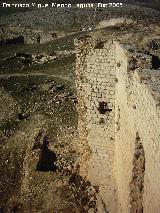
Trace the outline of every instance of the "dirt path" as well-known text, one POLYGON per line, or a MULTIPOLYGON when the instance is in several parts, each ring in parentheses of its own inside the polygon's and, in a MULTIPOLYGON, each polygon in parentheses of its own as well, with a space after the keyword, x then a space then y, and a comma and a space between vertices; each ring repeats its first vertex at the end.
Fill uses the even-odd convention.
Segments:
POLYGON ((11 74, 13 73, 9 74, 0 74, 0 79, 14 77, 20 77, 35 76, 41 76, 50 77, 54 77, 58 78, 71 82, 73 81, 71 78, 62 76, 60 75, 50 74, 40 73, 36 72, 38 73, 15 73, 11 74))

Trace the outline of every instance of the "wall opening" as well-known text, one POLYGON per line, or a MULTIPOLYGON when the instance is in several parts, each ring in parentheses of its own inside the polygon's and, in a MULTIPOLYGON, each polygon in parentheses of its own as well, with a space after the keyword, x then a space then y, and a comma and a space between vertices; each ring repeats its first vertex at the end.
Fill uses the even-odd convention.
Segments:
POLYGON ((160 69, 160 58, 157 56, 153 55, 152 58, 152 69, 156 69, 154 70, 160 69))
POLYGON ((40 44, 41 40, 40 34, 37 38, 37 43, 40 44))
POLYGON ((104 113, 109 112, 113 110, 109 108, 108 103, 107 103, 103 101, 98 103, 100 104, 99 105, 98 110, 100 114, 106 114, 104 113))
POLYGON ((145 165, 145 155, 143 145, 139 136, 137 132, 136 137, 135 146, 135 150, 134 154, 133 163, 132 178, 130 186, 130 192, 131 202, 130 200, 131 213, 143 213, 143 201, 144 183, 145 165))

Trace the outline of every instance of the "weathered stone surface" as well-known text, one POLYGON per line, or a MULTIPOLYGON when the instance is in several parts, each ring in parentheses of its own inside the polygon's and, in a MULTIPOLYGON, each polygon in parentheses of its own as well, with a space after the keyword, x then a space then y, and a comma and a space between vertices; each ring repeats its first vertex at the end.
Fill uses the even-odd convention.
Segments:
POLYGON ((160 208, 159 191, 157 186, 159 186, 159 177, 160 177, 158 160, 160 155, 159 147, 160 133, 159 129, 160 125, 160 87, 159 83, 160 77, 159 69, 152 70, 152 58, 150 54, 146 55, 132 47, 133 51, 128 51, 127 45, 122 45, 123 41, 109 40, 105 43, 103 48, 95 49, 97 40, 93 37, 80 40, 77 49, 77 67, 76 71, 77 77, 77 86, 79 121, 79 131, 80 139, 79 144, 81 152, 81 174, 85 177, 90 180, 93 185, 99 186, 99 195, 102 201, 101 205, 97 203, 98 212, 103 212, 107 211, 112 212, 145 212, 147 213, 154 212, 158 213, 160 208), (143 149, 138 149, 136 144, 137 134, 139 135, 140 146, 143 149), (107 104, 109 111, 107 109, 103 102, 107 104), (105 108, 100 110, 100 105, 105 108))

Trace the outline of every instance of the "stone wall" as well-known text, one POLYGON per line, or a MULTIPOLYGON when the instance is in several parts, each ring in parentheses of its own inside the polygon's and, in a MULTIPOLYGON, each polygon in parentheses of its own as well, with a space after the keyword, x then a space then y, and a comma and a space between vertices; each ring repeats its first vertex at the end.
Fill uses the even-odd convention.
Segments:
POLYGON ((47 42, 52 41, 58 37, 57 33, 53 31, 48 31, 46 32, 42 30, 33 30, 24 28, 20 26, 18 27, 6 27, 0 28, 0 44, 12 44, 19 43, 30 44, 35 44, 40 43, 42 44, 47 42), (18 42, 18 38, 23 38, 23 41, 19 42, 18 42), (17 42, 16 41, 17 38, 17 42))
POLYGON ((160 202, 159 181, 160 177, 159 166, 159 160, 160 154, 158 142, 160 139, 160 87, 159 83, 160 77, 160 73, 156 70, 151 70, 152 64, 152 59, 150 55, 146 55, 137 51, 130 51, 128 47, 118 43, 110 39, 106 43, 100 42, 90 38, 87 38, 78 42, 77 49, 77 67, 76 71, 77 77, 77 93, 79 102, 78 106, 79 118, 79 128, 81 159, 81 174, 91 181, 92 184, 99 187, 99 196, 102 202, 98 203, 98 212, 103 212, 106 210, 110 212, 119 212, 123 213, 130 212, 137 212, 158 213, 160 208, 160 202))
MULTIPOLYGON (((81 144, 82 154, 83 152, 82 158, 81 171, 85 169, 86 174, 87 178, 91 181, 94 186, 99 186, 99 194, 106 206, 105 208, 110 209, 110 204, 112 205, 112 209, 114 213, 116 211, 116 207, 115 182, 113 176, 114 148, 115 140, 115 103, 115 45, 111 39, 108 43, 104 44, 100 42, 95 44, 94 48, 90 50, 87 47, 88 52, 84 58, 83 68, 81 71, 81 78, 79 77, 80 71, 79 73, 80 64, 77 60, 77 75, 78 79, 81 79, 81 85, 79 85, 77 81, 79 104, 79 128, 80 138, 86 139, 81 144), (88 154, 84 148, 87 145, 90 151, 88 154), (84 150, 85 150, 86 154, 85 156, 84 150), (82 100, 84 101, 82 104, 82 100)), ((82 56, 79 52, 78 60, 82 58, 82 56)))
POLYGON ((120 212, 140 212, 141 204, 142 204, 144 212, 151 212, 158 213, 160 208, 160 194, 158 189, 160 172, 159 171, 159 165, 158 161, 160 154, 158 142, 160 141, 160 126, 159 107, 158 109, 160 98, 159 89, 160 89, 158 81, 159 81, 160 75, 159 71, 148 69, 142 69, 140 68, 133 71, 130 70, 126 52, 118 43, 116 49, 117 62, 121 61, 120 67, 116 69, 116 77, 118 80, 116 84, 116 128, 115 132, 116 137, 115 154, 115 173, 118 189, 118 196, 121 204, 121 208, 120 212), (142 166, 141 169, 137 175, 134 174, 134 155, 138 156, 136 160, 142 166), (139 151, 136 150, 136 142, 137 134, 143 146, 144 152, 141 149, 140 153, 141 157, 138 157, 139 151), (139 179, 134 187, 136 190, 133 197, 132 181, 133 175, 135 179, 138 175, 139 179), (144 166, 140 159, 144 158, 145 164, 144 166), (143 199, 141 199, 141 194, 143 194, 143 199), (139 191, 139 186, 142 189, 139 191), (136 192, 140 193, 137 196, 136 192), (143 178, 143 174, 144 172, 144 181, 143 178), (143 186, 141 182, 141 181, 143 181, 143 186))

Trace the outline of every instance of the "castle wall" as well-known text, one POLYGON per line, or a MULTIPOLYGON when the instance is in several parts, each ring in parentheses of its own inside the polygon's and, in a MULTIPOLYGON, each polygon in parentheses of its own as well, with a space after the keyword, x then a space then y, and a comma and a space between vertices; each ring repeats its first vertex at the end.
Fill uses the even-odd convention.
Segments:
POLYGON ((102 47, 96 47, 90 50, 87 55, 85 59, 86 64, 86 68, 83 74, 83 78, 85 81, 83 84, 83 92, 81 93, 81 97, 85 103, 81 108, 86 108, 85 117, 85 131, 79 126, 80 135, 83 135, 86 131, 86 142, 90 149, 90 155, 87 162, 81 162, 87 164, 86 168, 87 172, 87 178, 91 181, 94 186, 99 186, 99 194, 101 198, 105 204, 107 209, 110 209, 110 205, 111 203, 113 212, 117 211, 116 210, 116 206, 115 185, 113 177, 113 173, 115 133, 115 118, 114 120, 115 114, 115 45, 111 40, 102 47))
MULTIPOLYGON (((130 71, 127 67, 127 59, 126 52, 117 43, 116 51, 117 61, 123 61, 120 67, 116 69, 116 78, 119 80, 116 84, 116 135, 115 155, 116 167, 116 177, 118 189, 118 195, 122 207, 121 212, 134 212, 133 209, 133 205, 136 204, 136 208, 134 210, 141 208, 140 200, 142 203, 144 212, 159 212, 160 206, 160 193, 158 188, 160 175, 159 165, 158 160, 160 156, 159 144, 160 140, 160 124, 159 109, 157 108, 159 99, 159 89, 158 83, 160 75, 156 70, 140 70, 130 71), (134 171, 133 166, 134 155, 136 151, 135 147, 136 138, 137 132, 145 151, 140 154, 144 155, 145 167, 142 165, 141 169, 144 174, 144 182, 142 187, 142 191, 139 191, 132 196, 131 185, 134 171), (141 192, 143 194, 143 198, 141 201, 141 192), (137 195, 139 203, 136 203, 137 195)), ((136 186, 138 186, 143 178, 143 175, 139 173, 139 180, 136 186)), ((137 161, 142 164, 137 157, 137 161)))
POLYGON ((129 203, 129 192, 130 194, 129 184, 131 180, 132 163, 134 146, 134 137, 131 132, 129 127, 130 123, 128 122, 129 114, 127 103, 127 94, 126 90, 128 77, 127 74, 127 66, 128 66, 127 62, 128 60, 126 55, 123 49, 117 44, 116 47, 116 64, 117 66, 118 62, 120 67, 116 66, 116 79, 117 79, 115 87, 116 92, 115 97, 115 142, 116 140, 115 147, 115 174, 117 185, 118 190, 117 192, 120 205, 118 209, 119 212, 127 212, 129 203))
POLYGON ((88 165, 88 177, 92 184, 100 186, 100 195, 108 208, 112 203, 112 209, 115 204, 114 191, 114 182, 112 182, 113 178, 113 168, 115 136, 114 126, 115 126, 115 67, 115 45, 112 43, 106 43, 103 49, 96 49, 90 52, 87 57, 87 73, 86 71, 87 85, 85 94, 88 101, 86 106, 87 108, 87 132, 88 130, 87 140, 92 152, 88 165))
POLYGON ((160 75, 158 71, 149 69, 152 61, 144 55, 140 58, 136 58, 137 62, 142 66, 137 69, 130 65, 130 55, 125 47, 115 42, 108 41, 103 47, 96 49, 92 41, 88 49, 87 42, 80 47, 83 51, 79 50, 77 68, 77 87, 79 103, 79 121, 80 147, 82 154, 81 168, 86 177, 95 185, 99 186, 99 194, 104 204, 105 208, 111 212, 119 212, 123 213, 132 212, 158 213, 160 208, 160 196, 159 187, 160 173, 159 166, 160 152, 159 148, 160 136, 160 97, 159 93, 160 89, 160 75), (100 103, 107 103, 107 110, 104 114, 100 112, 100 103), (116 194, 118 197, 118 202, 116 202, 116 194), (143 64, 140 62, 143 57, 143 64))
POLYGON ((110 178, 113 166, 114 146, 114 113, 115 91, 115 66, 115 54, 114 56, 115 49, 115 45, 111 44, 107 44, 104 49, 96 49, 90 52, 87 57, 87 68, 86 77, 88 82, 86 86, 85 95, 88 101, 86 106, 87 108, 87 124, 88 134, 87 139, 92 151, 92 155, 89 162, 89 177, 95 185, 99 185, 106 181, 106 179, 110 178), (99 104, 104 102, 107 103, 108 109, 111 110, 103 114, 103 108, 101 113, 99 110, 99 104))
POLYGON ((134 145, 136 137, 136 131, 135 126, 131 112, 128 108, 129 95, 129 91, 127 92, 129 84, 129 77, 127 73, 128 65, 128 59, 125 51, 117 43, 116 48, 116 63, 119 63, 119 67, 116 67, 116 78, 117 80, 115 89, 116 91, 116 105, 115 109, 116 113, 115 120, 116 125, 115 126, 115 142, 116 140, 115 147, 115 174, 117 185, 118 190, 117 191, 119 203, 122 205, 118 208, 119 212, 129 212, 130 198, 130 185, 132 176, 132 172, 133 164, 132 166, 134 151, 134 145))

